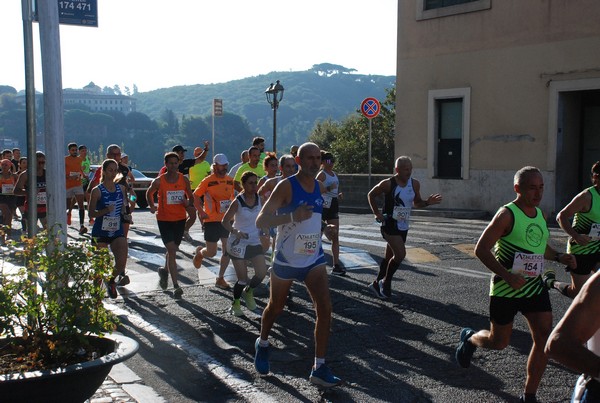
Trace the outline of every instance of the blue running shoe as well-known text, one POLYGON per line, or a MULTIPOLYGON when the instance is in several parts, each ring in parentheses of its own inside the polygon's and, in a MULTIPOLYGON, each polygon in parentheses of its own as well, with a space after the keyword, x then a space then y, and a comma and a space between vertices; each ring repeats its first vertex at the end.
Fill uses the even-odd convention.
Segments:
POLYGON ((342 384, 342 380, 337 376, 333 375, 331 371, 326 365, 322 364, 318 369, 312 369, 309 379, 311 383, 322 386, 327 387, 331 387, 336 386, 342 384))
POLYGON ((475 345, 468 341, 471 336, 476 333, 473 329, 469 328, 462 328, 460 335, 460 341, 456 350, 455 358, 459 365, 464 368, 469 368, 472 356, 476 349, 475 345))
POLYGON ((260 343, 260 337, 256 339, 255 346, 255 351, 256 351, 254 360, 255 368, 260 374, 265 375, 269 374, 270 368, 269 362, 270 350, 270 346, 264 347, 260 346, 259 341, 260 343))

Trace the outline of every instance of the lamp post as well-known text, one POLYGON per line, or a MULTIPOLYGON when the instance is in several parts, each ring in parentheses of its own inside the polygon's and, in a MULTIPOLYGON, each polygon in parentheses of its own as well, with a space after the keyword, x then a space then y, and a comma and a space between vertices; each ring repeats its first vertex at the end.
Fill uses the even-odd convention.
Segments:
POLYGON ((268 102, 271 106, 273 110, 273 152, 276 153, 276 119, 277 111, 279 104, 283 97, 284 88, 277 79, 276 84, 271 83, 269 87, 265 90, 265 94, 268 102))

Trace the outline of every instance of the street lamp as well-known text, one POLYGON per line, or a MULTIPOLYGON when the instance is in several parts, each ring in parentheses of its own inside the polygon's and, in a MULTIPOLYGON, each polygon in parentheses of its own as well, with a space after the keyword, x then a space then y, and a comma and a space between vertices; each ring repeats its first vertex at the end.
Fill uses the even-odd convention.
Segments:
POLYGON ((277 79, 276 84, 271 83, 269 87, 265 90, 265 94, 268 102, 271 106, 273 110, 273 152, 276 153, 276 117, 277 111, 279 104, 283 97, 284 88, 277 79))

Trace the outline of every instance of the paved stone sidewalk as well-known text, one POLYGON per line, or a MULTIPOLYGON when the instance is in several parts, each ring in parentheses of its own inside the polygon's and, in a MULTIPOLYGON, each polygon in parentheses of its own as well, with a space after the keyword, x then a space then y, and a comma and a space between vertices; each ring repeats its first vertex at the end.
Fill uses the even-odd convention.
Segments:
POLYGON ((138 376, 123 363, 115 365, 102 385, 88 401, 90 403, 163 403, 167 401, 160 396, 151 388, 145 385, 140 377, 138 376))

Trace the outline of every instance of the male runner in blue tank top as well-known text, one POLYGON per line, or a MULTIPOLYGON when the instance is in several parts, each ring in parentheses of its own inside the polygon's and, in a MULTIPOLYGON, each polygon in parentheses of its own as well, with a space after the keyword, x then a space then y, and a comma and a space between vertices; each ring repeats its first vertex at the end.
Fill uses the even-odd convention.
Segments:
POLYGON ((260 337, 255 341, 255 368, 261 374, 269 374, 269 357, 270 349, 268 338, 270 331, 277 317, 283 310, 291 285, 295 279, 304 282, 312 298, 316 312, 315 335, 315 361, 309 379, 314 384, 329 387, 341 384, 341 379, 335 376, 325 364, 325 359, 331 324, 331 305, 325 259, 321 243, 321 233, 323 201, 321 194, 326 191, 323 184, 315 179, 319 171, 321 163, 320 147, 313 143, 305 143, 300 148, 296 161, 299 166, 299 172, 278 184, 259 214, 255 225, 260 228, 279 226, 270 283, 270 298, 262 316, 260 337))

